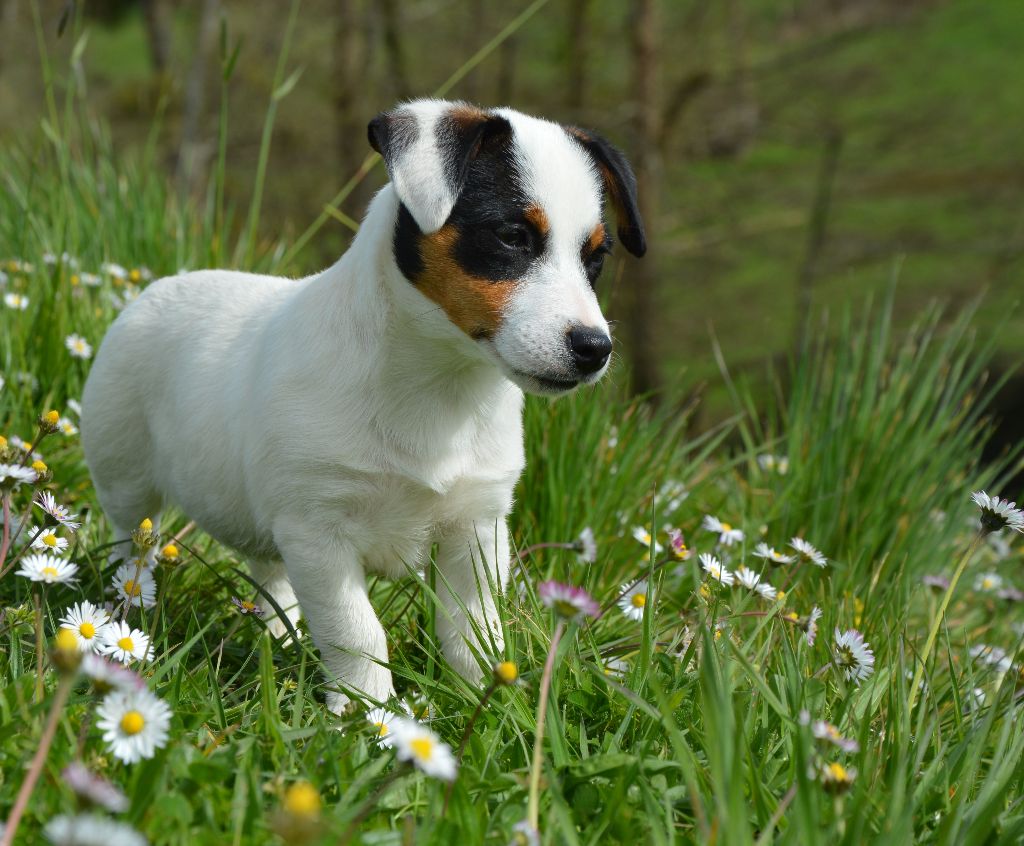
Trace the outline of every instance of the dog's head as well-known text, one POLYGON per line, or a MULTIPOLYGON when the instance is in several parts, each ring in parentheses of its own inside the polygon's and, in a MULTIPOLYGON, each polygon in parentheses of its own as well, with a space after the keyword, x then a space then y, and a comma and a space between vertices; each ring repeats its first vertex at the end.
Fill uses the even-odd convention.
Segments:
POLYGON ((637 257, 646 252, 645 235, 637 208, 635 176, 623 155, 598 135, 503 109, 487 111, 461 103, 426 100, 409 103, 376 117, 367 128, 371 146, 383 156, 400 205, 393 241, 395 260, 402 274, 423 294, 442 308, 451 322, 492 356, 504 373, 525 391, 551 395, 599 380, 607 368, 613 344, 593 288, 614 240, 601 217, 605 194, 616 211, 618 241, 637 257))

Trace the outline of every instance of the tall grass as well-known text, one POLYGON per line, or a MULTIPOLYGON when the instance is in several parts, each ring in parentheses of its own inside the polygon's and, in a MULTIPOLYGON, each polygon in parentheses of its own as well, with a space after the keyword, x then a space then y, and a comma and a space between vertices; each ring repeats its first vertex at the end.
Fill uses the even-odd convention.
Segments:
MULTIPOLYGON (((338 843, 369 801, 357 835, 365 843, 508 843, 525 813, 539 679, 554 627, 535 585, 552 577, 584 586, 609 610, 600 618, 568 633, 557 652, 544 747, 540 817, 543 843, 1018 843, 1024 835, 1021 788, 1024 764, 1018 660, 997 667, 970 656, 970 646, 993 644, 1015 656, 1023 625, 1020 605, 974 583, 982 568, 1018 580, 1021 548, 984 544, 954 599, 913 710, 908 709, 910 675, 938 601, 920 577, 949 571, 974 532, 970 490, 997 484, 1005 466, 982 466, 987 345, 974 342, 970 311, 949 322, 929 309, 910 333, 895 335, 888 301, 819 325, 766 402, 731 381, 736 415, 715 429, 696 435, 672 401, 651 409, 607 384, 555 403, 530 399, 526 414, 528 460, 510 527, 522 556, 499 607, 506 630, 505 658, 518 662, 522 683, 496 691, 476 719, 447 810, 443 785, 397 767, 358 711, 339 719, 325 711, 317 655, 305 639, 294 647, 271 639, 257 618, 238 616, 229 598, 254 594, 237 556, 196 532, 185 535, 185 563, 159 573, 158 611, 133 612, 132 622, 151 627, 157 655, 147 671, 150 686, 175 709, 170 743, 152 759, 129 767, 115 762, 92 726, 93 696, 83 684, 74 689, 20 831, 25 843, 36 843, 44 821, 74 805, 60 768, 78 758, 124 787, 132 802, 124 817, 158 844, 269 843, 287 785, 302 777, 315 785, 325 804, 311 843, 338 843), (680 527, 691 552, 715 552, 733 569, 745 562, 786 594, 774 602, 708 580, 696 560, 672 561, 664 526, 680 527), (860 628, 876 654, 875 671, 859 685, 845 681, 833 665, 833 628, 860 628), (824 550, 829 566, 766 566, 751 553, 759 539, 781 549, 797 534, 824 550), (643 620, 630 622, 614 605, 624 583, 646 576, 652 583, 643 620), (847 754, 815 738, 800 712, 832 722, 860 748, 847 754), (700 525, 708 513, 745 530, 746 541, 728 549, 700 525), (584 563, 572 549, 536 545, 572 542, 586 526, 597 536, 598 559, 584 563), (823 784, 819 765, 836 761, 857 777, 842 791, 823 784), (813 647, 787 613, 805 617, 815 605, 824 612, 813 647), (667 550, 659 554, 633 539, 633 526, 650 527, 667 550), (764 454, 789 458, 786 472, 761 466, 764 454)), ((32 263, 34 270, 9 272, 7 288, 30 296, 28 310, 0 309, 0 433, 27 437, 40 411, 78 397, 88 364, 68 356, 62 340, 73 331, 98 344, 126 289, 107 273, 95 288, 71 280, 109 261, 164 273, 235 253, 220 241, 232 228, 215 201, 198 210, 179 200, 152 160, 120 157, 102 129, 69 111, 18 149, 0 150, 0 256, 32 263), (80 262, 45 264, 42 254, 66 251, 80 262)), ((432 633, 435 608, 428 578, 373 581, 372 597, 386 628, 398 694, 428 709, 432 727, 456 747, 483 694, 448 670, 432 633)), ((25 579, 0 579, 0 817, 9 809, 41 734, 49 699, 37 702, 32 599, 25 579)), ((57 496, 87 517, 72 554, 82 567, 78 586, 47 590, 41 612, 47 636, 71 601, 106 595, 108 527, 96 504, 75 437, 53 436, 43 446, 57 496)), ((246 266, 273 270, 282 251, 265 244, 246 266)), ((185 530, 185 516, 171 513, 165 532, 185 530)), ((56 684, 49 669, 42 679, 49 698, 56 684)), ((29 506, 19 493, 15 514, 29 506)))

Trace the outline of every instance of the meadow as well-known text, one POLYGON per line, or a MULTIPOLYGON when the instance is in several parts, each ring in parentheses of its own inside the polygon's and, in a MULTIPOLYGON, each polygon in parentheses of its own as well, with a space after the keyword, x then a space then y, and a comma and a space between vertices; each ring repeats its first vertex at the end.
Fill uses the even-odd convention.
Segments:
POLYGON ((217 264, 287 273, 291 244, 259 238, 258 229, 224 203, 222 166, 202 202, 182 201, 147 151, 127 157, 114 149, 102 125, 83 117, 78 93, 51 88, 40 135, 0 150, 0 294, 0 420, 4 538, 0 561, 0 815, 23 810, 14 843, 134 843, 130 828, 154 844, 373 843, 1018 844, 1024 836, 1020 570, 1024 545, 1012 529, 984 532, 972 491, 998 493, 1020 454, 982 464, 993 333, 977 333, 975 312, 923 308, 909 330, 892 326, 898 272, 886 296, 816 318, 802 348, 781 366, 767 395, 730 376, 728 351, 712 350, 732 412, 723 422, 696 435, 688 424, 693 408, 630 398, 617 377, 567 399, 527 403, 528 463, 511 523, 516 550, 513 582, 500 598, 506 648, 480 657, 494 683, 472 689, 447 668, 434 637, 434 571, 373 584, 372 597, 386 628, 399 701, 380 704, 425 726, 436 753, 446 743, 458 767, 453 781, 380 731, 391 718, 358 710, 339 718, 325 710, 317 655, 306 637, 293 644, 272 638, 252 606, 265 603, 239 559, 170 512, 157 539, 140 526, 138 549, 159 549, 140 597, 109 555, 110 529, 96 503, 76 435, 76 405, 94 350, 111 320, 149 280, 177 270, 217 264), (151 641, 127 676, 78 662, 61 629, 69 607, 87 600, 151 641), (110 699, 123 687, 150 704, 145 718, 168 727, 130 764, 122 760, 130 729, 110 699), (550 599, 551 581, 587 591, 598 614, 577 613, 550 599), (97 839, 73 841, 53 821, 89 807, 97 839), (48 535, 56 582, 21 576, 48 535), (37 501, 47 491, 81 527, 49 526, 37 501), (76 564, 75 581, 63 584, 53 559, 76 564), (123 737, 104 739, 112 711, 123 737), (118 687, 104 694, 95 677, 106 673, 118 687))

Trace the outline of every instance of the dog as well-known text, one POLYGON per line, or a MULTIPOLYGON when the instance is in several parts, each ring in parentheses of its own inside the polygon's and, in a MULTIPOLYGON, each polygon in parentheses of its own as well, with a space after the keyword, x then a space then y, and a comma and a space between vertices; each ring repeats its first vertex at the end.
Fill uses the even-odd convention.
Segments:
POLYGON ((486 110, 460 102, 421 100, 400 105, 369 122, 369 144, 383 157, 390 182, 377 193, 349 250, 330 268, 301 280, 209 269, 161 279, 148 287, 111 325, 92 366, 82 399, 81 438, 98 497, 118 539, 125 539, 141 520, 174 503, 212 537, 247 558, 253 577, 289 619, 269 618, 271 632, 281 637, 303 614, 328 677, 327 707, 339 714, 354 698, 382 703, 394 694, 385 632, 369 601, 366 573, 398 577, 424 564, 436 543, 438 634, 447 662, 469 682, 479 683, 486 660, 504 647, 492 591, 504 588, 509 574, 508 516, 524 461, 522 418, 524 392, 552 397, 598 381, 608 368, 613 342, 593 288, 613 241, 602 212, 606 197, 616 213, 618 241, 636 257, 647 250, 633 173, 624 155, 597 134, 504 109, 486 110))

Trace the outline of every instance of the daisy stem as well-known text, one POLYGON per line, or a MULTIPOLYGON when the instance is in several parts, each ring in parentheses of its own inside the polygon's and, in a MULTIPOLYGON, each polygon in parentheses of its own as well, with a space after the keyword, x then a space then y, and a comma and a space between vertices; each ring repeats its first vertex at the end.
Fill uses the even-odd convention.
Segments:
POLYGON ((550 548, 571 549, 575 549, 575 544, 571 542, 539 542, 531 545, 518 552, 518 556, 521 560, 528 557, 534 552, 541 549, 550 548))
POLYGON ((138 590, 140 612, 143 608, 143 604, 141 588, 139 582, 143 568, 144 556, 148 553, 144 549, 137 560, 136 570, 131 593, 126 597, 122 615, 122 622, 126 621, 128 613, 133 604, 134 591, 138 590))
MULTIPOLYGON (((478 717, 498 686, 498 682, 495 678, 491 683, 480 700, 469 721, 463 733, 457 753, 457 761, 461 765, 462 760, 466 746, 471 735, 473 728, 478 717)), ((446 790, 442 812, 442 817, 446 812, 454 786, 454 780, 449 783, 446 790)))
POLYGON ((21 464, 26 467, 32 464, 33 459, 32 455, 34 451, 37 451, 40 444, 50 432, 50 430, 40 426, 38 435, 32 443, 31 448, 24 450, 24 455, 21 464))
POLYGON ((36 676, 36 703, 41 703, 44 695, 43 672, 43 640, 42 607, 41 599, 42 587, 33 593, 35 610, 35 618, 36 676))
POLYGON ((63 675, 55 694, 44 731, 32 760, 26 777, 20 788, 7 822, 6 828, 0 846, 12 846, 17 829, 35 785, 40 775, 49 749, 54 738, 59 718, 74 683, 74 674, 63 675))
POLYGON ((978 545, 986 533, 982 530, 977 533, 960 560, 944 594, 941 602, 932 622, 924 648, 920 655, 912 682, 907 707, 907 715, 912 713, 922 679, 940 627, 953 593, 961 576, 978 545))
MULTIPOLYGON (((32 545, 41 534, 45 531, 45 527, 40 527, 29 540, 14 556, 8 565, 0 571, 0 578, 7 574, 15 566, 26 551, 32 548, 32 545)), ((17 540, 18 535, 20 535, 21 525, 18 530, 10 540, 11 543, 17 540)), ((0 566, 4 558, 0 555, 0 566)), ((5 520, 5 530, 7 525, 5 520)))
POLYGON ((539 792, 543 753, 543 745, 548 697, 555 655, 565 628, 565 621, 559 620, 554 631, 542 675, 536 721, 535 739, 529 785, 528 820, 533 829, 539 829, 539 792))
POLYGON ((0 538, 0 575, 5 572, 3 568, 7 553, 10 540, 10 492, 5 492, 2 501, 2 538, 0 538))

